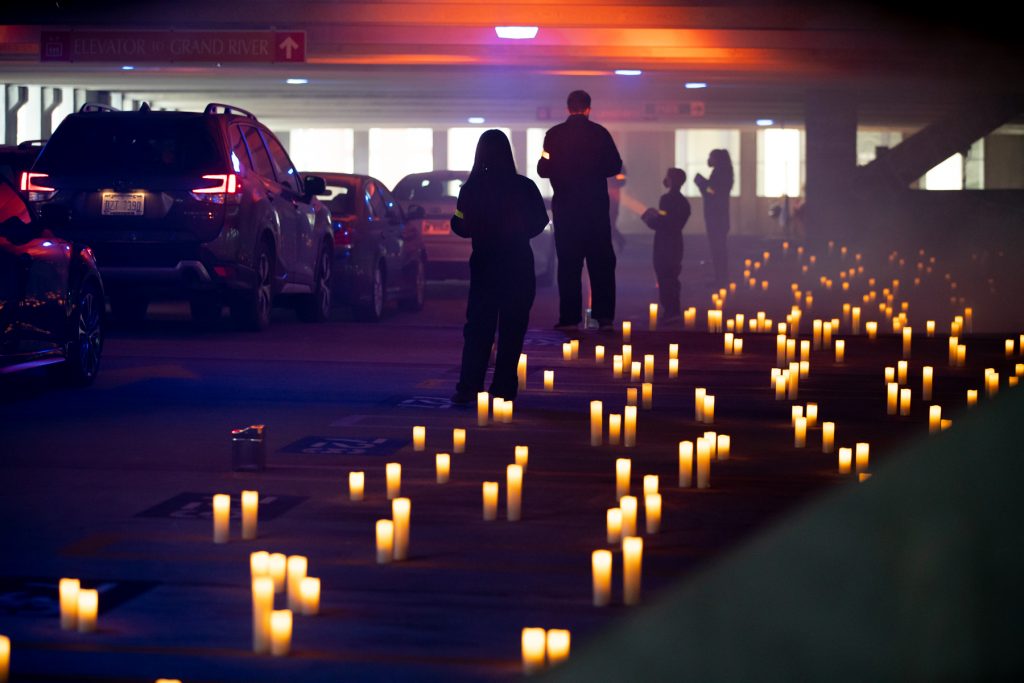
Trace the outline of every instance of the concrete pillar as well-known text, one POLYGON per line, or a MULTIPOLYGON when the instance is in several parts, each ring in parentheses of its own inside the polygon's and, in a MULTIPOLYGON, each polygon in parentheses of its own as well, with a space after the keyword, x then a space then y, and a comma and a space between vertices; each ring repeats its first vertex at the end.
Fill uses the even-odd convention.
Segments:
POLYGON ((28 90, 27 86, 7 85, 4 88, 4 143, 10 145, 18 144, 18 112, 29 100, 28 90))
POLYGON ((369 174, 369 129, 355 129, 353 143, 353 157, 354 173, 364 175, 369 174))
POLYGON ((73 94, 73 113, 77 113, 83 105, 90 101, 88 98, 88 94, 87 90, 75 88, 73 94))
POLYGON ((753 129, 741 129, 740 134, 740 146, 739 159, 733 162, 739 166, 734 169, 739 184, 740 196, 732 200, 730 220, 731 224, 731 231, 740 234, 754 234, 762 232, 758 226, 761 217, 758 213, 757 182, 757 131, 753 129))
POLYGON ((448 129, 445 127, 433 128, 432 153, 433 170, 443 170, 448 168, 448 129))
POLYGON ((818 245, 829 239, 850 239, 857 234, 851 183, 856 167, 856 135, 857 121, 856 102, 850 94, 827 90, 809 92, 805 105, 806 147, 807 174, 806 229, 808 242, 818 245))
POLYGON ((527 157, 527 134, 526 129, 512 129, 510 138, 515 162, 518 173, 525 175, 529 175, 529 161, 527 157))
POLYGON ((52 134, 54 127, 54 113, 61 105, 63 101, 63 90, 60 88, 46 87, 42 89, 42 117, 40 135, 42 139, 48 139, 52 134))

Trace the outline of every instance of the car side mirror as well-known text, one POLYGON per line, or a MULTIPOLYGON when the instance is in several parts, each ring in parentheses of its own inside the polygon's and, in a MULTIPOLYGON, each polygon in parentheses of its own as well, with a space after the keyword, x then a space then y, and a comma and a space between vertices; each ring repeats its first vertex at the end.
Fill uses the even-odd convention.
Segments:
POLYGON ((326 182, 324 178, 310 175, 303 178, 303 183, 307 196, 319 196, 329 194, 326 188, 326 182))
POLYGON ((419 205, 413 204, 408 207, 405 212, 406 218, 408 220, 419 220, 425 218, 425 209, 419 205))

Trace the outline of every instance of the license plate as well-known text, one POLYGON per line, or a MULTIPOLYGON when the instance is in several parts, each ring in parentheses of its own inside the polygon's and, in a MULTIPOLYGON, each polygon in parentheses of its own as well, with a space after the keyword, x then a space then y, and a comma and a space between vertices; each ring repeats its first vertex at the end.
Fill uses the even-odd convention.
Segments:
POLYGON ((448 221, 426 221, 423 225, 423 234, 428 235, 446 235, 451 233, 450 224, 448 221))
POLYGON ((104 192, 102 195, 102 215, 142 216, 144 213, 144 193, 124 193, 104 192))

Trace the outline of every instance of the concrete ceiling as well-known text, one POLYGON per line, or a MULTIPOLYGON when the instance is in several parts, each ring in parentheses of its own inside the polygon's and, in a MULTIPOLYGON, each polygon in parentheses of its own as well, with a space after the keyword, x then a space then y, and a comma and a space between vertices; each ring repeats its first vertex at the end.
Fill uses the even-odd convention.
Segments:
POLYGON ((546 117, 561 118, 566 92, 582 86, 594 95, 596 118, 623 126, 646 127, 666 124, 750 124, 758 116, 799 123, 805 90, 825 88, 846 93, 859 101, 862 122, 920 125, 962 98, 1021 86, 1022 48, 1001 22, 978 12, 946 20, 921 8, 844 3, 593 0, 482 2, 478 0, 400 1, 253 0, 156 2, 48 1, 0 10, 0 81, 123 91, 160 107, 199 108, 209 101, 227 101, 252 110, 269 123, 282 127, 403 124, 452 125, 479 114, 495 124, 548 124, 546 117), (48 29, 305 30, 307 39, 305 64, 133 64, 135 71, 121 71, 121 63, 40 63, 39 30, 48 29), (494 36, 494 25, 536 25, 541 29, 533 41, 503 41, 494 36), (618 68, 643 69, 640 77, 615 76, 618 68), (707 81, 707 90, 684 90, 683 82, 707 81), (288 77, 307 77, 307 85, 285 85, 288 77), (704 115, 694 117, 691 101, 704 103, 704 115))

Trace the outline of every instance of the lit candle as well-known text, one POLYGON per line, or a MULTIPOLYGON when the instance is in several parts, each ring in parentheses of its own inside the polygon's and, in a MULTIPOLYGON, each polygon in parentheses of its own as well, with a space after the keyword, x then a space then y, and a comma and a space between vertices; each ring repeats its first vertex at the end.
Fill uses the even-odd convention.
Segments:
POLYGON ((224 544, 228 542, 229 538, 230 504, 230 496, 226 494, 217 494, 213 496, 213 542, 217 544, 224 544))
POLYGON ((733 349, 732 351, 733 355, 741 355, 743 348, 743 338, 735 338, 733 342, 733 349))
POLYGON ((967 390, 967 403, 968 407, 972 407, 977 404, 978 396, 978 390, 972 390, 967 390))
POLYGON ((791 362, 797 359, 797 340, 793 339, 786 339, 786 362, 791 362))
POLYGON ((618 507, 613 508, 609 508, 606 513, 606 539, 608 544, 612 545, 621 543, 623 523, 622 510, 618 507))
POLYGON ((80 589, 78 593, 77 616, 77 628, 80 633, 90 633, 95 631, 97 626, 98 604, 98 591, 94 589, 80 589))
POLYGON ((500 397, 492 397, 491 414, 491 419, 494 424, 498 424, 503 422, 504 412, 504 399, 500 397))
POLYGON ((262 576, 252 579, 253 641, 253 651, 260 654, 269 652, 270 646, 270 615, 273 610, 274 596, 274 588, 273 579, 268 576, 262 576))
POLYGON ((448 483, 450 472, 450 454, 444 453, 437 453, 435 456, 435 460, 436 482, 439 484, 443 484, 448 483))
POLYGON ((307 576, 308 566, 308 558, 300 555, 292 555, 287 557, 287 598, 288 608, 295 611, 299 610, 300 604, 300 586, 302 579, 307 576))
POLYGON ((706 424, 714 424, 715 397, 712 395, 705 395, 704 399, 703 416, 703 422, 706 424))
POLYGON ((626 405, 631 406, 636 406, 638 403, 638 391, 635 387, 627 388, 626 395, 626 405))
POLYGON ((935 320, 927 320, 926 323, 926 336, 930 338, 934 337, 935 329, 935 320))
POLYGON ((875 340, 877 336, 877 322, 873 321, 867 321, 865 325, 866 330, 869 340, 875 340))
POLYGON ((517 365, 517 378, 518 388, 521 390, 526 388, 527 380, 527 364, 528 366, 527 354, 521 352, 517 365))
POLYGON ((61 578, 59 584, 60 625, 63 630, 76 630, 78 621, 78 598, 81 587, 79 579, 65 578, 61 578))
POLYGON ((835 342, 835 362, 838 364, 844 363, 845 357, 845 340, 837 339, 835 342))
POLYGON ((506 498, 507 508, 507 519, 510 521, 518 521, 521 519, 522 497, 523 471, 521 466, 516 464, 508 464, 506 470, 507 494, 506 498))
POLYGON ((940 431, 944 431, 948 429, 952 426, 952 419, 941 419, 940 424, 940 431))
POLYGON ((624 432, 624 447, 634 447, 636 443, 637 417, 637 410, 636 406, 624 406, 625 423, 624 432))
POLYGON ((904 358, 908 358, 911 356, 912 328, 908 326, 902 327, 902 353, 904 358))
POLYGON ((716 459, 720 461, 729 459, 731 447, 731 439, 730 435, 721 434, 717 435, 716 454, 716 459))
POLYGON ((888 384, 896 381, 895 368, 891 366, 886 366, 884 369, 884 374, 885 382, 888 384))
POLYGON ((995 372, 992 372, 987 374, 985 378, 986 395, 989 399, 993 397, 998 393, 999 385, 999 374, 995 372))
POLYGON ((645 382, 653 382, 654 376, 654 354, 645 354, 643 364, 643 378, 645 382))
POLYGON ((393 544, 394 559, 399 561, 408 559, 410 532, 411 500, 406 497, 397 497, 392 502, 393 544))
POLYGON ((609 424, 608 428, 609 436, 608 435, 609 445, 618 445, 620 441, 622 414, 609 414, 609 424))
POLYGON ((839 449, 838 462, 839 474, 849 474, 851 470, 852 460, 852 449, 848 447, 842 447, 839 449))
POLYGON ((250 574, 252 579, 264 577, 269 577, 270 567, 269 569, 270 559, 270 554, 266 551, 258 551, 250 553, 250 574))
POLYGON ((651 493, 645 495, 645 523, 646 533, 650 534, 654 534, 658 533, 660 527, 662 499, 660 493, 651 493))
POLYGON ((696 307, 690 307, 684 311, 684 324, 687 329, 692 329, 695 327, 696 313, 696 307))
POLYGON ((659 479, 658 475, 644 475, 643 480, 643 489, 644 495, 652 493, 659 493, 659 479))
POLYGON ((275 592, 280 592, 284 591, 287 566, 287 557, 281 553, 272 553, 269 557, 269 562, 268 566, 269 574, 273 582, 275 592))
POLYGON ((466 430, 461 428, 455 428, 453 431, 453 453, 457 454, 461 454, 465 452, 466 440, 466 430))
POLYGON ((490 402, 488 392, 478 392, 477 397, 477 420, 478 426, 487 426, 489 419, 489 408, 490 402))
POLYGON ((544 387, 545 391, 553 391, 554 387, 554 370, 545 370, 543 375, 544 379, 544 387))
POLYGON ((867 471, 869 464, 869 443, 860 442, 855 445, 855 465, 857 473, 867 471))
POLYGON ((806 445, 807 418, 800 417, 795 419, 794 432, 794 447, 799 448, 804 448, 806 445))
POLYGON ((423 451, 425 448, 426 426, 413 426, 413 441, 414 451, 423 451))
POLYGON ((563 361, 570 361, 572 358, 572 348, 570 342, 567 341, 562 344, 563 361))
POLYGON ((499 490, 499 486, 498 482, 483 482, 482 486, 483 502, 483 517, 484 521, 496 521, 499 490))
POLYGON ((931 405, 929 408, 929 433, 934 434, 939 432, 941 428, 941 405, 931 405))
MULTIPOLYGON (((607 606, 610 602, 611 596, 612 562, 613 557, 611 551, 604 549, 592 551, 592 574, 593 602, 594 606, 607 606)), ((615 543, 619 542, 617 538, 615 543)))
POLYGON ((637 531, 637 520, 638 502, 635 496, 627 495, 620 498, 619 503, 622 516, 622 537, 636 535, 637 531))
POLYGON ((853 334, 860 334, 860 325, 861 311, 860 307, 853 307, 851 310, 851 325, 853 334))
POLYGON ((911 404, 911 390, 908 388, 902 388, 900 391, 900 405, 899 412, 900 416, 909 416, 911 404))
POLYGON ((629 495, 631 480, 631 459, 627 458, 616 458, 616 499, 620 499, 624 496, 629 495))
POLYGON ((698 422, 703 422, 704 399, 706 396, 706 389, 702 387, 695 388, 695 420, 698 422))
POLYGON ((401 483, 401 463, 386 463, 386 491, 388 500, 392 500, 396 498, 400 495, 401 483))
POLYGON ((778 334, 777 337, 776 349, 777 357, 777 365, 782 365, 785 363, 785 359, 787 342, 787 338, 785 334, 778 334))
POLYGON ((957 347, 957 352, 956 363, 957 367, 964 367, 966 360, 966 353, 967 349, 965 344, 959 344, 957 347))
POLYGON ((704 431, 703 437, 707 446, 710 460, 714 462, 717 458, 717 434, 713 431, 704 431))
POLYGON ((590 442, 591 446, 601 446, 603 442, 603 403, 599 400, 592 400, 590 403, 590 442))
POLYGON ((678 359, 679 345, 678 343, 670 343, 668 347, 668 355, 669 359, 678 359))
POLYGON ((822 322, 819 318, 812 321, 812 337, 814 350, 817 350, 821 348, 822 322))
POLYGON ((897 362, 897 383, 901 386, 907 385, 908 373, 908 364, 906 360, 902 360, 897 362))
POLYGON ((922 399, 925 401, 930 401, 932 397, 933 377, 933 366, 924 366, 922 370, 922 399))
POLYGON ((394 524, 392 520, 388 519, 380 519, 376 521, 376 545, 377 563, 382 564, 391 563, 394 555, 394 524))
POLYGON ((349 492, 350 500, 355 502, 362 501, 364 496, 364 492, 365 476, 363 471, 354 471, 349 473, 349 492))
POLYGON ((809 374, 809 361, 800 361, 799 366, 799 370, 798 374, 800 379, 806 379, 809 374))
POLYGON ((531 674, 543 669, 545 662, 546 638, 546 631, 542 628, 523 628, 521 638, 521 653, 524 674, 531 674))
POLYGON ((950 336, 948 340, 948 362, 950 366, 955 366, 957 362, 957 352, 959 341, 957 336, 950 336))
POLYGON ((628 605, 634 605, 638 603, 640 598, 642 565, 643 538, 634 536, 628 536, 623 539, 623 602, 628 605))
POLYGON ((578 360, 579 354, 579 345, 580 343, 578 339, 570 340, 571 358, 573 360, 578 360))
POLYGON ((679 366, 679 358, 670 358, 668 361, 668 375, 670 379, 678 378, 679 366))
POLYGON ((621 326, 622 338, 623 342, 629 342, 631 338, 631 321, 622 321, 621 326))
POLYGON ((810 357, 810 342, 807 340, 800 340, 800 361, 809 361, 810 357))
POLYGON ((790 400, 794 400, 797 398, 800 373, 799 363, 791 362, 788 369, 788 377, 787 398, 790 400))
POLYGON ((509 425, 512 421, 513 416, 514 402, 510 400, 505 400, 502 404, 501 422, 509 425))
POLYGON ((710 484, 710 449, 705 439, 702 437, 697 439, 697 489, 709 488, 710 484))
POLYGON ((835 422, 823 422, 822 427, 822 452, 826 454, 831 454, 834 450, 835 422))
POLYGON ((617 378, 621 378, 623 374, 623 360, 621 355, 613 355, 613 377, 617 378))
POLYGON ((775 396, 776 400, 785 400, 787 391, 788 379, 788 374, 784 372, 780 372, 780 374, 775 377, 775 396))
POLYGON ((631 345, 627 344, 623 344, 622 347, 621 352, 623 364, 623 369, 631 367, 632 361, 632 349, 631 345))
POLYGON ((656 330, 657 326, 658 310, 658 303, 649 303, 649 330, 656 330))
POLYGON ((0 634, 0 683, 7 683, 9 679, 10 661, 11 647, 9 637, 0 634))
POLYGON ((887 385, 887 415, 897 415, 897 410, 899 390, 899 385, 894 382, 889 382, 887 385))
POLYGON ((599 364, 603 364, 605 357, 605 347, 602 345, 595 345, 595 363, 599 364))
POLYGON ((653 385, 649 382, 644 382, 641 386, 642 407, 645 409, 652 409, 652 401, 653 385))
POLYGON ((291 610, 287 609, 283 610, 272 610, 270 617, 271 643, 270 651, 273 656, 287 656, 290 650, 292 631, 292 624, 293 614, 291 610))
POLYGON ((1014 339, 1010 338, 1005 340, 1004 347, 1005 357, 1009 359, 1013 356, 1015 348, 1015 343, 1014 339))
POLYGON ((569 630, 561 629, 549 629, 547 632, 547 654, 549 666, 555 666, 567 660, 570 652, 571 635, 569 630))
POLYGON ((307 576, 300 583, 300 600, 301 614, 308 616, 318 615, 320 603, 321 579, 307 576))
POLYGON ((805 415, 807 422, 807 428, 813 428, 817 426, 818 406, 816 403, 811 402, 806 405, 805 415))
POLYGON ((527 467, 529 456, 529 447, 525 445, 516 445, 514 449, 514 462, 522 468, 525 473, 527 467))
POLYGON ((640 361, 634 361, 631 363, 630 376, 630 380, 633 382, 639 382, 641 378, 642 367, 640 361))
POLYGON ((258 512, 259 496, 258 491, 246 490, 241 492, 242 522, 242 538, 246 540, 251 540, 257 538, 258 512))
POLYGON ((724 343, 724 350, 725 354, 730 355, 732 354, 733 348, 734 333, 730 332, 726 332, 723 337, 724 343))

